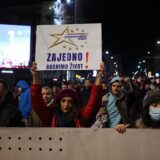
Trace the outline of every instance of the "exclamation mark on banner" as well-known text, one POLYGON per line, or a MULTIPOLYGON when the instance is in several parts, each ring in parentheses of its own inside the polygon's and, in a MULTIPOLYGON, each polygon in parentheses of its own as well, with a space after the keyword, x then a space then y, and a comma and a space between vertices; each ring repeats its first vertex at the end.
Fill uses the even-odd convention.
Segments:
POLYGON ((87 66, 88 62, 89 54, 90 53, 86 52, 86 64, 85 68, 88 68, 88 64, 87 66))

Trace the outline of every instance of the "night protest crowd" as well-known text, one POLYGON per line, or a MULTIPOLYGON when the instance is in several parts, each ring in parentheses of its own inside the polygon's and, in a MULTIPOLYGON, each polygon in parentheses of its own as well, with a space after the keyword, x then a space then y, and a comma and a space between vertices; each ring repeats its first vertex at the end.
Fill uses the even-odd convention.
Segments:
POLYGON ((16 85, 16 93, 12 93, 9 88, 6 80, 1 77, 0 80, 0 127, 76 127, 99 128, 113 128, 120 133, 124 133, 127 128, 160 128, 160 84, 156 82, 154 78, 150 78, 140 75, 133 78, 114 76, 109 79, 105 79, 103 76, 106 72, 104 63, 101 63, 94 82, 89 79, 84 79, 84 85, 80 85, 79 83, 69 82, 62 82, 60 85, 53 82, 52 86, 46 85, 42 85, 41 71, 37 71, 37 65, 34 61, 30 69, 33 80, 31 86, 24 80, 18 81, 16 85))

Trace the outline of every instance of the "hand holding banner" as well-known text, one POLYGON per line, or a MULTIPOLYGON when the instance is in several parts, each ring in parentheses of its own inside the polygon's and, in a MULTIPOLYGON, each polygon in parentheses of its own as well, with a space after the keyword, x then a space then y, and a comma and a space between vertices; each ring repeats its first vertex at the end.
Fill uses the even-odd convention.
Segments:
POLYGON ((97 70, 102 60, 102 47, 101 24, 74 24, 72 25, 63 25, 59 26, 55 25, 43 25, 37 26, 37 30, 36 51, 36 58, 35 58, 39 70, 97 70))

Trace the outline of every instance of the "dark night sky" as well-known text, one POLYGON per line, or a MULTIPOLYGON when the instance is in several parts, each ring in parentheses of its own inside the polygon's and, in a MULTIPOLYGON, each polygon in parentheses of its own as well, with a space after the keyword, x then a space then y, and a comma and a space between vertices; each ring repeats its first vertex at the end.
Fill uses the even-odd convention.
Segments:
MULTIPOLYGON (((106 0, 76 0, 77 8, 75 9, 79 12, 77 15, 77 22, 90 23, 102 23, 102 27, 103 49, 109 50, 113 54, 118 54, 122 55, 122 59, 124 70, 127 73, 133 70, 136 65, 138 57, 145 56, 147 52, 154 50, 156 40, 160 39, 160 12, 159 5, 153 1, 147 2, 148 1, 142 2, 131 1, 127 2, 115 0, 110 1, 106 0)), ((44 0, 30 0, 26 1, 18 0, 1 0, 0 13, 0 23, 4 22, 13 23, 17 21, 18 23, 26 19, 25 23, 30 23, 32 20, 31 25, 35 22, 36 18, 40 17, 40 11, 41 7, 36 7, 41 4, 44 0), (15 17, 13 11, 15 12, 20 5, 26 13, 16 12, 15 17), (31 13, 32 11, 36 12, 32 15, 31 13), (27 11, 27 7, 29 8, 27 11)))
POLYGON ((103 48, 108 50, 112 52, 110 53, 122 55, 122 61, 124 70, 126 73, 130 72, 134 70, 136 66, 137 60, 140 57, 146 56, 147 52, 155 50, 155 43, 160 37, 160 10, 158 6, 155 2, 147 2, 143 3, 134 1, 135 2, 111 1, 113 2, 103 1, 99 1, 99 4, 96 0, 90 1, 81 0, 84 2, 79 3, 83 6, 80 10, 83 16, 85 17, 86 21, 91 23, 98 22, 102 23, 103 48))

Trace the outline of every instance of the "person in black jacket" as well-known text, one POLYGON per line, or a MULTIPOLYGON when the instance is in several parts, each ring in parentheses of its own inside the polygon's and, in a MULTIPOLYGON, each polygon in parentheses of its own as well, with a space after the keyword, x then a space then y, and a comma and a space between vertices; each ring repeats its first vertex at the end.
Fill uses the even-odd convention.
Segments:
POLYGON ((13 105, 11 98, 12 98, 9 93, 8 86, 7 82, 2 78, 0 78, 0 127, 19 127, 23 126, 22 121, 22 116, 20 112, 17 107, 13 105))
POLYGON ((85 79, 84 84, 84 88, 82 88, 82 90, 80 92, 80 98, 81 106, 83 107, 87 105, 91 92, 92 87, 92 83, 90 79, 85 79))

